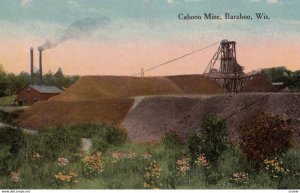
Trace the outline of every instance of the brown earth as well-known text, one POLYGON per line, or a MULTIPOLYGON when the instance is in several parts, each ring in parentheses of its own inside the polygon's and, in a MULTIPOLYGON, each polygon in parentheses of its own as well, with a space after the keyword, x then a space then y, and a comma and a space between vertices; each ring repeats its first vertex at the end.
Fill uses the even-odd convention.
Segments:
POLYGON ((64 123, 81 122, 95 120, 99 120, 117 125, 119 126, 120 121, 124 118, 129 109, 133 103, 133 99, 129 99, 129 97, 136 96, 159 95, 163 95, 194 94, 201 94, 206 93, 213 94, 222 92, 222 89, 218 87, 215 83, 210 80, 199 75, 185 75, 181 76, 157 77, 146 77, 142 78, 138 77, 114 76, 88 76, 80 78, 77 82, 61 94, 51 98, 47 101, 37 103, 31 106, 28 110, 24 112, 18 120, 19 127, 33 128, 37 129, 45 126, 49 126, 64 123))
POLYGON ((122 122, 122 126, 128 130, 130 138, 135 141, 154 141, 158 140, 163 136, 165 132, 172 130, 179 134, 182 139, 186 139, 187 134, 192 130, 200 127, 202 119, 210 114, 214 114, 218 117, 226 120, 229 138, 233 141, 238 140, 238 132, 237 131, 245 119, 247 119, 260 112, 272 113, 286 116, 289 119, 297 126, 300 132, 300 94, 274 93, 248 93, 246 94, 227 94, 211 96, 176 97, 172 96, 165 97, 161 96, 153 97, 148 97, 138 103, 136 107, 130 111, 122 122))
MULTIPOLYGON (((52 98, 48 101, 36 103, 27 110, 19 117, 18 122, 21 127, 38 129, 47 126, 51 126, 63 123, 68 123, 92 121, 96 120, 109 123, 126 128, 128 131, 130 139, 137 141, 152 141, 159 140, 167 131, 174 130, 184 139, 189 132, 194 129, 199 127, 203 118, 210 114, 214 114, 226 120, 229 135, 232 140, 238 139, 237 129, 240 127, 244 120, 260 112, 266 112, 284 115, 291 120, 299 129, 300 125, 300 94, 282 93, 252 93, 230 94, 222 94, 223 90, 210 80, 199 75, 184 75, 182 76, 154 77, 139 78, 135 77, 93 76, 88 76, 80 79, 62 94, 52 98)), ((250 82, 245 88, 246 91, 255 90, 271 91, 270 83, 263 77, 258 76, 250 82)))
POLYGON ((267 78, 267 77, 262 74, 257 75, 259 76, 254 77, 251 81, 247 82, 247 83, 243 89, 242 88, 241 92, 272 92, 277 91, 277 88, 274 86, 272 84, 267 78))
POLYGON ((182 91, 182 93, 187 94, 212 94, 223 93, 223 89, 216 85, 216 83, 200 75, 181 75, 179 76, 168 76, 167 78, 174 82, 182 91))
POLYGON ((223 93, 222 89, 220 88, 212 81, 199 75, 184 75, 182 76, 156 77, 145 77, 141 78, 139 77, 117 76, 88 76, 80 78, 76 83, 69 88, 63 93, 55 97, 53 97, 48 101, 69 101, 92 100, 96 100, 100 98, 115 97, 131 97, 136 96, 159 95, 189 94, 208 94, 223 93), (185 84, 188 86, 183 86, 185 84))
POLYGON ((128 111, 132 105, 134 101, 133 99, 107 98, 103 99, 100 99, 96 101, 68 101, 70 102, 62 101, 43 101, 37 103, 33 105, 27 110, 22 113, 18 120, 18 125, 22 127, 27 128, 39 129, 43 127, 52 126, 64 123, 77 123, 91 121, 101 121, 115 125, 119 125, 122 120, 126 115, 128 111))

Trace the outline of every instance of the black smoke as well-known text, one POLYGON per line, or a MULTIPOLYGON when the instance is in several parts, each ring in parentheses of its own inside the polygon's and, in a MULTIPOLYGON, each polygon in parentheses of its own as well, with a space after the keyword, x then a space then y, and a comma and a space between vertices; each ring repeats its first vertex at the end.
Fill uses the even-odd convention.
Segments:
POLYGON ((51 40, 47 39, 44 43, 43 45, 39 46, 39 50, 40 49, 44 50, 54 48, 59 44, 71 39, 76 39, 80 38, 84 36, 88 36, 92 35, 92 33, 101 28, 105 27, 110 21, 109 19, 105 17, 100 17, 102 18, 87 18, 73 22, 68 28, 63 31, 62 35, 61 35, 53 40, 51 40))

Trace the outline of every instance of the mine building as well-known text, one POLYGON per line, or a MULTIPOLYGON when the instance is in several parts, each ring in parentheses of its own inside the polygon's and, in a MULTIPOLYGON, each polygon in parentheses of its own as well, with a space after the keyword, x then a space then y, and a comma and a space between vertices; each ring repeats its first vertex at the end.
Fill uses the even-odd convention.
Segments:
POLYGON ((44 100, 48 100, 49 98, 59 94, 63 92, 63 90, 55 86, 35 85, 28 85, 24 87, 17 92, 17 96, 15 102, 15 104, 20 106, 27 105, 31 105, 36 102, 39 101, 44 100))

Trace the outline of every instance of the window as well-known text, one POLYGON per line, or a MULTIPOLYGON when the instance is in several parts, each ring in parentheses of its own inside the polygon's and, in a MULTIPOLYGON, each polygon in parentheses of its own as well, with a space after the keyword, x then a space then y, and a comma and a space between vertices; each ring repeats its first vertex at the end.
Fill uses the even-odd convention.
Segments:
POLYGON ((28 86, 27 91, 27 93, 30 93, 31 90, 28 86))

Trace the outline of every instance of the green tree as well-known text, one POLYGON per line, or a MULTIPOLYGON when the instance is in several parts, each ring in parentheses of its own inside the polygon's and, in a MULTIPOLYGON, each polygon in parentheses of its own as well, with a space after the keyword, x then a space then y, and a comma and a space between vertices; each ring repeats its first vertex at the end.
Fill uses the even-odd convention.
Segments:
POLYGON ((207 159, 212 163, 216 163, 219 157, 223 152, 226 148, 226 125, 224 120, 219 119, 214 116, 211 115, 204 119, 204 120, 201 126, 200 132, 192 134, 189 139, 189 150, 192 160, 195 160, 200 153, 204 153, 207 159))
POLYGON ((267 77, 271 82, 280 82, 284 81, 284 76, 289 74, 292 72, 285 67, 286 66, 280 66, 282 67, 278 67, 263 69, 262 71, 267 77))
MULTIPOLYGON (((21 72, 17 75, 13 73, 7 73, 4 69, 2 65, 0 65, 0 97, 14 94, 20 89, 24 87, 29 84, 37 84, 39 81, 39 72, 38 70, 34 72, 33 77, 33 82, 31 82, 31 78, 29 73, 23 71, 21 72)), ((66 88, 68 87, 78 80, 79 76, 65 76, 61 68, 60 67, 54 75, 51 71, 49 71, 43 75, 43 84, 46 85, 56 86, 62 88, 66 88)))
POLYGON ((6 90, 8 86, 8 81, 7 74, 4 69, 1 63, 0 66, 0 97, 5 96, 6 94, 6 90))

